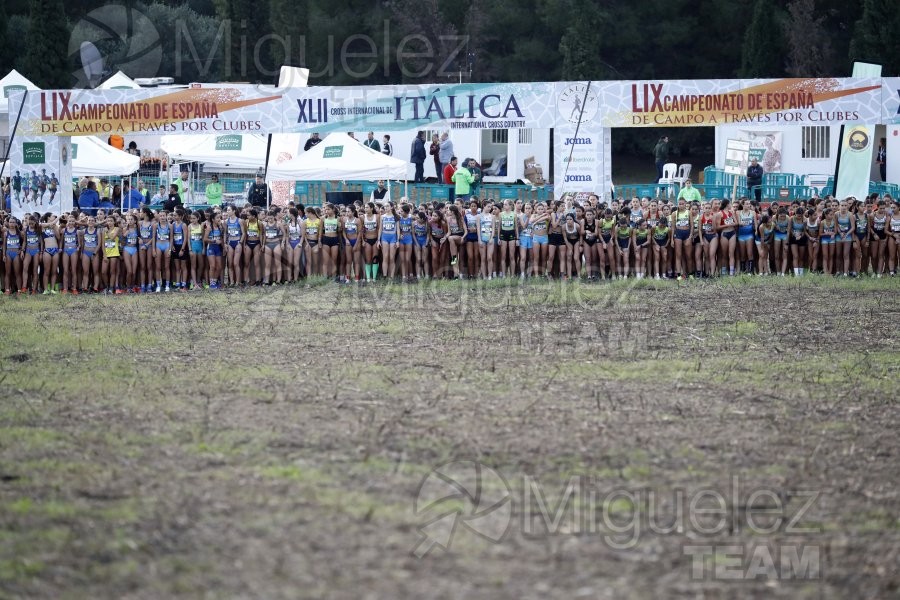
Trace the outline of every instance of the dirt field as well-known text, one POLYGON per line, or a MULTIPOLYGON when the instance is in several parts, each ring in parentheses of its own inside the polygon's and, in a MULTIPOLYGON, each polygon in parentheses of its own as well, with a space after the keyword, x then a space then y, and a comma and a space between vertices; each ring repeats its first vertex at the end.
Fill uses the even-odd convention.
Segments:
POLYGON ((900 376, 900 280, 840 281, 809 277, 802 280, 737 278, 718 282, 644 282, 598 285, 449 283, 359 288, 323 283, 236 293, 189 293, 150 296, 0 298, 0 598, 888 598, 900 591, 900 461, 898 391, 900 376))

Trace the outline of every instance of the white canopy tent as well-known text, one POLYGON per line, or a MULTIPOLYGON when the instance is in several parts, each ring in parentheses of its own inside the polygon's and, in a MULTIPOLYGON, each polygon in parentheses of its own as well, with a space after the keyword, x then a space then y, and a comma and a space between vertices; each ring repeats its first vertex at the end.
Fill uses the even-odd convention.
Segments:
POLYGON ((118 71, 98 86, 98 89, 104 89, 108 90, 113 89, 138 89, 141 87, 125 74, 121 71, 118 71))
POLYGON ((0 80, 0 113, 8 113, 8 97, 11 93, 25 89, 28 90, 40 90, 35 84, 14 69, 0 80))
POLYGON ((160 148, 167 153, 173 163, 184 162, 199 162, 206 164, 205 170, 227 170, 253 171, 263 169, 266 161, 267 137, 262 135, 249 134, 247 135, 201 135, 166 135, 161 138, 160 148))
POLYGON ((83 176, 94 177, 106 175, 128 175, 138 170, 140 163, 139 157, 117 149, 92 136, 73 138, 73 159, 72 164, 73 176, 79 177, 83 176))
POLYGON ((344 133, 338 132, 329 135, 318 144, 298 157, 278 164, 270 164, 267 174, 267 180, 294 180, 299 181, 322 180, 373 180, 377 179, 394 180, 404 179, 407 171, 407 165, 405 161, 385 155, 370 149, 344 133))

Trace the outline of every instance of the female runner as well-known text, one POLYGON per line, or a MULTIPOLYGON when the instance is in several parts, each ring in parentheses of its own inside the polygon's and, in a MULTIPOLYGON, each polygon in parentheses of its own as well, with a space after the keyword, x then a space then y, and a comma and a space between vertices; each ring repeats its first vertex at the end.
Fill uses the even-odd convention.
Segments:
POLYGON ((880 278, 884 272, 885 262, 887 251, 886 247, 887 243, 887 226, 888 218, 885 212, 885 205, 884 201, 877 201, 875 213, 872 215, 871 222, 870 257, 873 271, 876 277, 880 278))
POLYGON ((737 214, 738 224, 738 242, 740 249, 741 272, 753 275, 754 269, 754 251, 755 233, 757 229, 757 215, 752 206, 748 198, 743 198, 741 209, 737 214))
POLYGON ((598 238, 598 223, 595 217, 595 208, 589 208, 585 210, 585 216, 583 226, 583 251, 585 259, 585 268, 588 281, 594 281, 598 279, 598 267, 600 264, 598 238))
POLYGON ((93 292, 98 293, 100 288, 101 278, 101 230, 97 228, 95 217, 89 216, 87 219, 87 226, 83 232, 81 253, 82 257, 82 282, 81 289, 85 291, 90 291, 88 285, 89 277, 93 272, 93 292))
POLYGON ((616 245, 613 241, 613 236, 616 225, 616 221, 612 209, 606 207, 600 225, 600 240, 601 246, 599 250, 602 277, 611 279, 615 278, 617 261, 617 250, 616 245))
POLYGON ((113 216, 109 216, 106 220, 106 226, 103 231, 103 258, 102 267, 103 277, 106 283, 104 291, 107 294, 115 293, 116 295, 123 293, 119 285, 119 264, 121 256, 120 247, 120 231, 113 216))
POLYGON ((381 251, 383 275, 389 282, 393 282, 398 241, 397 233, 399 218, 393 203, 389 203, 379 221, 379 240, 377 246, 381 251))
POLYGON ((889 260, 888 265, 891 277, 894 277, 898 268, 898 262, 900 262, 900 210, 895 202, 894 211, 890 218, 889 225, 888 247, 889 251, 889 260))
POLYGON ((413 241, 413 220, 410 214, 411 208, 409 204, 403 203, 400 208, 401 214, 398 224, 399 234, 399 257, 402 282, 407 283, 411 278, 409 275, 409 268, 412 261, 413 241))
POLYGON ((425 212, 419 210, 413 223, 413 236, 415 244, 415 257, 416 267, 415 272, 411 277, 420 280, 428 279, 427 264, 426 256, 430 256, 429 239, 429 224, 425 212))
POLYGON ((781 276, 785 276, 790 252, 789 241, 791 226, 791 221, 786 208, 780 207, 777 211, 773 224, 774 230, 774 256, 775 264, 778 269, 781 276))
POLYGON ((825 275, 834 275, 834 254, 837 232, 837 225, 832 208, 825 208, 820 224, 820 228, 818 232, 818 237, 821 250, 823 271, 825 275))
MULTIPOLYGON (((222 219, 221 213, 214 212, 212 218, 204 223, 203 234, 203 242, 206 246, 206 254, 209 265, 210 289, 220 289, 222 280, 223 268, 223 243, 225 230, 222 219)), ((296 215, 296 209, 291 209, 295 211, 296 215)))
POLYGON ((200 221, 200 213, 195 211, 190 214, 189 219, 188 233, 189 237, 190 263, 190 289, 195 290, 201 290, 203 281, 202 273, 203 269, 204 245, 204 228, 200 221))
POLYGON ((803 276, 805 260, 804 252, 807 246, 806 219, 802 211, 798 209, 790 220, 790 232, 788 245, 791 251, 792 262, 795 276, 803 276))
POLYGON ((756 229, 755 241, 759 260, 758 270, 760 275, 770 275, 771 271, 769 259, 770 251, 775 231, 774 223, 770 219, 769 215, 762 215, 760 222, 756 229))
POLYGON ((137 293, 139 290, 137 282, 138 253, 139 233, 136 218, 132 213, 125 217, 125 228, 122 236, 124 253, 123 258, 125 270, 125 291, 137 293))
POLYGON ((259 220, 259 213, 256 208, 251 208, 248 212, 244 229, 245 231, 245 246, 243 252, 243 258, 244 280, 247 285, 254 283, 257 285, 262 285, 262 270, 261 259, 264 253, 264 249, 261 245, 262 241, 262 225, 259 220))
POLYGON ((469 209, 465 215, 466 229, 465 246, 467 271, 466 276, 472 279, 476 278, 481 269, 479 267, 479 227, 480 221, 479 210, 479 204, 477 200, 473 199, 469 202, 469 209))
POLYGON ((850 275, 851 252, 853 244, 853 230, 855 226, 855 217, 849 212, 847 202, 842 200, 839 204, 838 214, 836 215, 837 227, 836 245, 834 261, 836 271, 840 265, 843 265, 842 273, 845 277, 850 275))
POLYGON ((806 213, 807 253, 810 272, 816 272, 819 267, 819 236, 821 220, 816 209, 808 209, 806 213))
POLYGON ((854 230, 855 234, 854 249, 856 257, 856 269, 855 274, 861 275, 867 272, 869 263, 870 233, 871 220, 869 215, 865 206, 860 203, 856 205, 855 226, 854 230))
POLYGON ((517 228, 519 232, 519 258, 520 280, 525 280, 529 267, 533 268, 534 263, 533 222, 533 206, 530 202, 524 204, 521 214, 517 214, 517 228))
POLYGON ((280 282, 281 276, 281 261, 284 248, 284 231, 283 224, 278 220, 276 212, 271 211, 266 215, 263 227, 265 239, 265 245, 263 249, 263 260, 264 264, 263 273, 263 285, 268 285, 275 286, 280 282))
POLYGON ((78 266, 80 262, 79 249, 81 245, 81 235, 77 227, 74 216, 68 215, 63 219, 61 223, 63 227, 61 234, 63 246, 62 259, 63 283, 63 294, 70 292, 75 295, 79 294, 77 281, 78 271, 78 266))
POLYGON ((565 222, 565 208, 562 202, 556 201, 551 204, 551 212, 549 216, 548 243, 549 241, 546 271, 549 278, 555 272, 554 266, 558 253, 559 255, 559 275, 562 276, 564 272, 564 263, 563 265, 565 246, 564 248, 563 226, 565 222))
POLYGON ((652 230, 653 245, 651 245, 653 254, 652 261, 652 269, 654 277, 657 281, 667 276, 668 254, 668 249, 671 244, 671 230, 669 223, 666 219, 659 219, 658 223, 652 230))
MULTIPOLYGON (((161 285, 165 280, 165 292, 170 291, 169 268, 171 247, 172 243, 172 228, 169 222, 165 211, 160 211, 157 217, 155 239, 154 261, 156 266, 156 286, 155 290, 157 294, 162 291, 161 285)), ((85 247, 87 242, 85 233, 85 247)))
POLYGON ((41 230, 34 215, 27 213, 23 220, 25 224, 23 235, 25 239, 25 250, 23 258, 22 284, 23 292, 28 291, 32 294, 38 293, 39 285, 39 265, 41 261, 41 230))
POLYGON ((173 220, 171 225, 172 233, 172 244, 170 262, 171 260, 170 270, 173 280, 172 284, 176 291, 185 291, 187 288, 188 277, 189 253, 189 244, 187 226, 184 220, 185 213, 183 209, 177 207, 172 214, 173 220))
POLYGON ((499 216, 499 241, 500 263, 500 277, 513 277, 515 272, 517 234, 518 230, 516 214, 509 200, 505 200, 502 205, 502 210, 499 216))
POLYGON ((497 224, 492 204, 485 203, 479 222, 479 229, 480 233, 479 242, 479 249, 481 264, 481 279, 493 279, 495 273, 491 271, 494 265, 494 249, 495 245, 494 241, 497 224))
POLYGON ((230 287, 236 287, 243 284, 242 274, 243 256, 243 252, 246 236, 244 224, 236 214, 233 206, 229 205, 226 209, 225 213, 226 217, 224 222, 225 236, 226 243, 224 247, 226 254, 225 261, 226 267, 229 272, 229 283, 230 287))
POLYGON ((727 260, 728 264, 728 273, 734 277, 736 270, 736 251, 737 243, 736 230, 737 220, 733 211, 729 207, 730 202, 727 198, 721 201, 719 212, 715 215, 716 221, 716 228, 720 235, 720 239, 721 257, 723 261, 727 260))
POLYGON ((321 238, 322 246, 322 267, 324 275, 337 281, 339 280, 338 269, 338 247, 343 235, 334 205, 330 204, 325 204, 322 219, 322 234, 321 238))
POLYGON ((323 274, 321 263, 322 247, 320 243, 322 231, 322 221, 316 208, 312 207, 305 208, 306 218, 303 224, 303 235, 304 245, 308 248, 307 257, 307 270, 309 276, 315 276, 323 274))
POLYGON ((138 251, 138 263, 140 286, 140 291, 145 293, 150 292, 153 288, 154 276, 154 245, 155 225, 153 212, 146 207, 141 210, 141 219, 138 225, 138 234, 139 238, 138 251))
POLYGON ((645 275, 650 243, 650 230, 646 219, 641 219, 633 230, 633 237, 632 244, 634 248, 635 262, 636 279, 643 279, 645 275))
MULTIPOLYGON (((446 218, 448 233, 445 239, 449 247, 450 255, 451 277, 454 277, 454 271, 453 267, 457 266, 459 252, 463 249, 467 238, 467 222, 459 206, 452 204, 447 207, 446 218)), ((460 267, 456 277, 462 278, 462 268, 460 267)))
POLYGON ((685 204, 677 207, 671 218, 673 232, 675 255, 675 273, 678 278, 684 277, 688 274, 687 267, 686 253, 690 251, 693 228, 693 224, 689 205, 685 204))
POLYGON ((293 282, 299 281, 301 276, 302 256, 302 225, 299 220, 299 210, 293 206, 288 209, 287 232, 287 239, 288 245, 284 248, 287 254, 288 272, 288 281, 293 282))
POLYGON ((347 207, 343 223, 344 238, 346 242, 345 278, 349 282, 353 277, 357 282, 361 280, 363 268, 363 253, 362 244, 359 240, 363 227, 362 222, 359 217, 358 209, 353 204, 347 207))
POLYGON ((580 252, 582 233, 582 229, 576 218, 576 213, 570 212, 565 215, 565 221, 563 226, 564 234, 564 245, 560 249, 560 272, 561 278, 568 280, 573 280, 572 270, 574 265, 574 276, 577 280, 579 276, 580 258, 580 252))
POLYGON ((532 272, 533 276, 538 277, 545 275, 549 276, 549 272, 545 270, 548 259, 549 230, 550 216, 547 211, 547 205, 541 201, 536 204, 536 213, 532 218, 533 241, 532 264, 532 272))
POLYGON ((623 279, 627 278, 629 274, 630 251, 633 235, 633 228, 630 226, 628 217, 624 215, 620 215, 618 222, 614 230, 614 236, 616 239, 618 263, 618 278, 623 279))
POLYGON ((375 205, 372 201, 365 205, 365 212, 362 219, 365 245, 364 249, 365 255, 365 282, 374 282, 376 278, 378 265, 375 261, 379 236, 379 218, 375 211, 375 205))
POLYGON ((59 249, 59 244, 60 234, 56 215, 49 213, 45 215, 44 221, 41 225, 41 229, 43 240, 42 266, 43 276, 43 295, 57 294, 57 288, 59 264, 60 260, 59 249))
MULTIPOLYGON (((448 252, 445 244, 445 240, 448 235, 448 226, 444 214, 444 206, 441 204, 437 204, 428 220, 430 240, 430 272, 432 277, 436 279, 446 277, 445 270, 448 263, 448 252)), ((451 278, 452 276, 452 266, 451 268, 451 278)))
POLYGON ((11 293, 20 291, 23 287, 22 278, 22 235, 18 220, 14 216, 9 216, 6 223, 6 227, 3 230, 3 238, 2 257, 5 264, 5 294, 10 295, 11 293))

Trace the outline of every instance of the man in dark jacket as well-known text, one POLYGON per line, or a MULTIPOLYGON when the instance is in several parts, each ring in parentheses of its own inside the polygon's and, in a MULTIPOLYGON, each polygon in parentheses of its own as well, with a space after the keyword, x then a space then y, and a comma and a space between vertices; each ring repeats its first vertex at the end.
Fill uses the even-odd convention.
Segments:
POLYGON ((255 183, 252 183, 248 191, 247 203, 258 208, 266 208, 268 204, 268 187, 264 181, 262 173, 257 173, 255 183))
POLYGON ((183 207, 182 199, 178 191, 178 185, 174 183, 170 185, 170 189, 168 197, 163 204, 163 210, 170 212, 178 208, 183 207))
POLYGON ((746 178, 747 176, 748 196, 755 194, 755 198, 758 203, 761 199, 761 188, 764 171, 763 167, 758 164, 758 160, 754 157, 747 169, 746 178))
POLYGON ((414 183, 420 183, 424 182, 424 162, 427 156, 425 148, 425 131, 418 131, 415 139, 413 140, 411 148, 411 156, 410 160, 415 166, 415 170, 414 183))

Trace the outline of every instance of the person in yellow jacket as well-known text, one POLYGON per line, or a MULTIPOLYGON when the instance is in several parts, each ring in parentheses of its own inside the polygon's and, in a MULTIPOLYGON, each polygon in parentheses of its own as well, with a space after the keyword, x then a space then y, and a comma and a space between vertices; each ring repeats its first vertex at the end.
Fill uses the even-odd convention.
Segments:
POLYGON ((467 202, 471 192, 471 187, 478 177, 472 174, 468 169, 469 160, 465 160, 460 168, 454 172, 451 179, 455 186, 455 197, 464 203, 467 202))
POLYGON ((205 187, 205 195, 207 204, 213 206, 222 205, 223 191, 222 184, 219 183, 217 175, 212 175, 212 181, 205 187))

